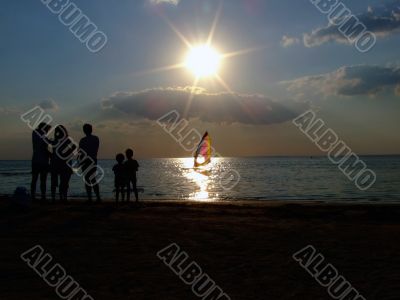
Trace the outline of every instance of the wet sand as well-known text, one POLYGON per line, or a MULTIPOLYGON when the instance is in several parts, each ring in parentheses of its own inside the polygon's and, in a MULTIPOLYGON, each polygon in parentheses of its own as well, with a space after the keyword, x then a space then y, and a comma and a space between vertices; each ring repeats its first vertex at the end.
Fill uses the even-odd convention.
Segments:
POLYGON ((0 299, 58 299, 53 288, 49 287, 20 257, 21 253, 39 243, 94 299, 199 299, 155 254, 170 243, 176 243, 233 299, 331 299, 326 289, 320 286, 292 257, 294 253, 308 245, 312 245, 367 299, 399 299, 400 263, 400 205, 354 205, 344 204, 263 202, 211 203, 150 201, 139 207, 124 205, 117 208, 113 203, 92 205, 77 201, 68 204, 36 205, 26 210, 21 210, 9 205, 9 199, 2 197, 0 201, 0 260, 1 272, 0 299))

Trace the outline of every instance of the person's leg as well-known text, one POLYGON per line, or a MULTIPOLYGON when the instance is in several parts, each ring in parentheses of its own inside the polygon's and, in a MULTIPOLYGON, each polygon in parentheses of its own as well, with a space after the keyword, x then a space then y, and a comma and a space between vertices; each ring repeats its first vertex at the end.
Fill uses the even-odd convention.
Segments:
POLYGON ((88 184, 93 188, 94 194, 95 192, 97 202, 100 202, 101 200, 100 196, 99 185, 96 178, 97 170, 96 168, 92 168, 87 174, 87 184, 88 184))
POLYGON ((48 170, 44 168, 43 168, 40 173, 40 181, 41 195, 41 199, 42 201, 46 201, 46 188, 47 178, 48 170))
POLYGON ((39 177, 39 173, 37 169, 33 166, 32 169, 32 173, 31 190, 31 197, 32 201, 35 201, 36 199, 36 189, 37 181, 39 177))
POLYGON ((51 174, 51 197, 53 204, 55 201, 56 193, 56 189, 58 185, 58 176, 56 172, 54 171, 52 171, 51 174))
POLYGON ((118 204, 119 201, 120 187, 118 184, 115 184, 116 194, 116 203, 118 204))
POLYGON ((133 189, 135 194, 136 202, 140 201, 139 200, 138 195, 137 185, 137 181, 136 177, 133 181, 133 189))
POLYGON ((89 177, 87 173, 84 177, 86 193, 87 193, 87 197, 89 202, 93 201, 92 200, 92 188, 90 184, 90 175, 89 177))
POLYGON ((121 202, 124 202, 125 198, 125 193, 124 188, 125 190, 125 185, 121 185, 121 202))
POLYGON ((93 184, 94 182, 93 187, 93 189, 95 193, 97 202, 101 202, 100 194, 99 190, 99 186, 97 182, 96 183, 96 179, 94 179, 93 184))
POLYGON ((130 184, 130 179, 128 179, 127 184, 127 202, 130 202, 130 191, 131 193, 130 184))
POLYGON ((72 174, 70 171, 68 171, 65 176, 65 182, 64 199, 66 201, 68 201, 68 194, 69 188, 69 184, 72 174))
POLYGON ((62 173, 59 173, 58 175, 59 179, 59 197, 60 203, 63 203, 64 202, 63 187, 64 189, 62 181, 63 180, 62 175, 62 173))
POLYGON ((90 185, 86 184, 85 183, 86 194, 87 192, 87 197, 89 202, 92 202, 92 189, 90 185))
POLYGON ((68 188, 68 184, 70 177, 70 176, 69 172, 62 172, 60 175, 60 199, 65 202, 67 201, 68 188))

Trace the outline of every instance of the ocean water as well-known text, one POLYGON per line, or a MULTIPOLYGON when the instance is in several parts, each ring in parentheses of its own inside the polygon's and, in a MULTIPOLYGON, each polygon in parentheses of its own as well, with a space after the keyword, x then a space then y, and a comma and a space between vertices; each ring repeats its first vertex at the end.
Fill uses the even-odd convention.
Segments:
MULTIPOLYGON (((138 185, 141 199, 170 200, 192 200, 196 201, 219 200, 233 201, 240 200, 309 200, 342 201, 400 202, 400 156, 370 156, 361 158, 377 175, 377 181, 368 191, 361 191, 334 165, 326 157, 274 157, 252 158, 224 158, 214 159, 208 172, 200 172, 193 170, 193 158, 161 159, 147 159, 139 160, 140 168, 138 175, 138 185), (230 170, 236 170, 240 176, 240 180, 236 186, 229 190, 225 190, 221 184, 221 175, 230 170)), ((29 189, 30 183, 30 161, 0 161, 0 194, 11 195, 17 186, 22 186, 29 189)), ((104 199, 113 197, 113 179, 112 166, 116 163, 112 160, 100 160, 99 164, 105 171, 105 176, 100 184, 101 194, 104 199)), ((85 197, 84 183, 80 177, 73 175, 70 184, 70 197, 85 197)), ((225 187, 229 184, 230 178, 224 178, 222 182, 225 187)), ((48 191, 50 187, 50 175, 48 181, 48 191)))

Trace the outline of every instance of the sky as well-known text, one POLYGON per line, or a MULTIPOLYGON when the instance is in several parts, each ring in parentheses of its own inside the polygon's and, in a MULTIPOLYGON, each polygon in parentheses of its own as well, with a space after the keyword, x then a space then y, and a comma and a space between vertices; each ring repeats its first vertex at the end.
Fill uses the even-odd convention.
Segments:
POLYGON ((130 147, 139 158, 192 156, 158 124, 156 120, 174 109, 187 121, 187 130, 194 129, 201 133, 209 132, 216 150, 223 156, 318 155, 320 151, 291 121, 310 108, 358 154, 400 154, 399 122, 400 110, 400 1, 356 0, 340 2, 376 37, 376 46, 364 53, 359 51, 310 0, 121 0, 117 3, 105 0, 70 1, 66 0, 38 0, 26 1, 2 0, 0 14, 0 159, 29 159, 31 155, 31 129, 19 118, 22 114, 38 105, 51 115, 55 124, 64 124, 72 137, 78 141, 83 136, 81 128, 84 123, 93 123, 95 133, 101 139, 100 158, 110 158, 130 147), (94 53, 74 35, 70 27, 60 22, 58 13, 48 8, 71 2, 108 38, 105 46, 94 53), (223 57, 217 76, 197 79, 186 67, 170 67, 182 63, 190 47, 207 43, 212 32, 211 44, 223 57))

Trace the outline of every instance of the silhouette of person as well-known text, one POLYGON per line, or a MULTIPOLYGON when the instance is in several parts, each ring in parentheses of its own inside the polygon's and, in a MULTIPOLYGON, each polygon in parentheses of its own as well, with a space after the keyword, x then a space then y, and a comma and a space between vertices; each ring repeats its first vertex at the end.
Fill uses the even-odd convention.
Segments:
POLYGON ((138 170, 139 166, 138 162, 137 161, 133 159, 133 150, 131 149, 127 149, 125 153, 127 159, 124 164, 126 174, 127 184, 127 201, 130 201, 130 184, 132 183, 134 193, 135 193, 136 202, 140 201, 139 200, 138 196, 137 183, 137 178, 136 174, 138 170))
POLYGON ((59 193, 60 201, 65 202, 67 201, 68 192, 70 179, 73 172, 70 166, 68 165, 66 157, 68 157, 72 154, 76 147, 71 146, 72 142, 65 127, 59 124, 55 129, 54 134, 54 140, 50 142, 52 146, 52 151, 50 163, 51 175, 51 190, 52 202, 55 203, 56 190, 59 185, 59 193))
POLYGON ((84 169, 89 167, 83 164, 83 172, 87 171, 84 176, 85 182, 85 186, 87 194, 88 200, 90 203, 92 200, 92 186, 95 193, 97 199, 97 203, 101 201, 98 182, 96 176, 95 177, 96 170, 95 166, 97 166, 97 156, 100 142, 98 137, 92 134, 93 129, 91 124, 85 124, 83 127, 83 131, 86 136, 81 139, 79 145, 80 149, 84 151, 93 161, 94 165, 90 165, 90 170, 84 169))
POLYGON ((121 194, 123 203, 125 196, 124 189, 126 185, 126 175, 124 163, 125 157, 122 153, 120 153, 116 155, 116 158, 117 164, 114 165, 112 170, 113 170, 115 176, 114 177, 114 182, 116 194, 116 202, 118 205, 119 197, 120 192, 121 194))
POLYGON ((48 145, 46 137, 47 134, 52 127, 46 123, 42 122, 38 126, 32 133, 32 145, 33 149, 32 164, 32 170, 31 193, 32 201, 36 201, 36 189, 37 181, 40 175, 40 180, 41 200, 46 202, 46 187, 47 175, 49 171, 49 163, 50 153, 48 149, 48 145))

